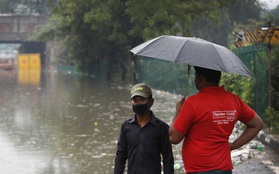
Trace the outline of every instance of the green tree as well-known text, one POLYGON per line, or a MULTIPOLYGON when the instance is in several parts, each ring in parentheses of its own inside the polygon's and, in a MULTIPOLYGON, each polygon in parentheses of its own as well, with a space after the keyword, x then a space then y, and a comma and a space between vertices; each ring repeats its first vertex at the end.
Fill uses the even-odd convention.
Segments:
POLYGON ((27 15, 34 14, 45 15, 49 15, 50 13, 50 11, 52 4, 56 1, 52 0, 0 0, 0 13, 4 14, 8 14, 27 15))
POLYGON ((196 22, 194 22, 191 28, 191 32, 193 36, 198 36, 211 41, 218 44, 228 47, 230 43, 231 34, 235 27, 241 25, 246 26, 252 21, 260 21, 261 15, 260 11, 263 11, 262 7, 258 0, 234 0, 232 1, 228 1, 226 5, 222 6, 220 10, 220 14, 219 19, 217 22, 210 19, 206 16, 196 22))
MULTIPOLYGON (((224 7, 229 7, 236 2, 243 2, 236 0, 211 0, 209 4, 202 0, 175 0, 171 1, 167 0, 156 0, 152 1, 148 0, 143 1, 127 0, 121 0, 117 1, 111 0, 85 0, 81 2, 73 0, 60 0, 54 8, 51 23, 56 22, 63 22, 60 24, 55 24, 51 30, 48 24, 48 30, 42 29, 42 31, 46 31, 41 38, 48 38, 44 36, 57 36, 66 41, 68 57, 74 60, 75 64, 83 70, 88 71, 98 62, 104 61, 114 64, 108 67, 110 72, 107 73, 112 75, 119 71, 122 71, 122 81, 127 68, 131 67, 130 54, 128 50, 148 39, 166 34, 177 35, 190 36, 192 31, 192 26, 195 21, 206 18, 210 28, 215 24, 209 21, 214 21, 217 23, 221 20, 226 21, 230 16, 224 15, 226 11, 224 7), (222 19, 223 15, 226 18, 222 19), (49 34, 53 32, 56 34, 49 34)), ((200 31, 205 26, 199 26, 200 31)), ((223 39, 223 34, 218 37, 223 39)), ((228 26, 223 25, 224 28, 228 26)), ((214 32, 209 34, 213 35, 214 32)))
POLYGON ((50 13, 51 1, 47 0, 19 0, 19 5, 17 7, 18 12, 22 14, 34 14, 45 15, 49 15, 50 13))
MULTIPOLYGON (((47 31, 38 38, 48 38, 44 36, 59 36, 64 39, 67 39, 67 47, 69 52, 68 56, 75 60, 75 64, 83 70, 90 70, 93 65, 101 61, 106 61, 111 63, 115 66, 109 67, 110 71, 114 71, 122 70, 122 77, 124 77, 127 67, 130 67, 130 53, 127 51, 134 46, 149 38, 164 34, 179 34, 183 35, 189 32, 189 27, 191 22, 205 15, 210 16, 211 19, 217 19, 219 14, 219 7, 227 3, 221 1, 215 0, 209 5, 204 3, 202 0, 185 2, 181 0, 179 1, 145 1, 143 2, 131 0, 122 0, 118 1, 110 0, 87 0, 80 2, 72 0, 61 0, 54 9, 52 19, 50 19, 51 23, 59 21, 63 24, 55 24, 53 29, 48 25, 48 30, 43 29, 40 31, 47 31), (53 31, 60 34, 49 34, 53 31), (64 31, 58 31, 62 29, 64 31)), ((108 74, 115 74, 113 72, 108 74)))
POLYGON ((77 67, 84 71, 89 72, 95 64, 102 62, 109 62, 114 65, 108 68, 109 70, 108 75, 115 74, 114 71, 122 70, 122 75, 123 79, 126 72, 126 66, 128 55, 127 28, 128 21, 126 19, 123 11, 124 7, 121 3, 113 1, 94 1, 88 0, 81 2, 66 0, 61 0, 54 9, 52 19, 49 20, 53 22, 61 21, 61 25, 59 24, 53 26, 59 26, 59 28, 55 27, 43 33, 41 36, 53 36, 52 31, 59 33, 53 35, 67 40, 67 48, 68 54, 67 56, 74 60, 77 67), (63 28, 63 31, 59 30, 63 28))
POLYGON ((279 133, 279 103, 278 99, 279 95, 279 76, 278 72, 279 64, 279 46, 277 45, 275 46, 273 46, 271 64, 271 81, 272 90, 271 101, 271 107, 269 107, 266 111, 268 115, 269 126, 271 127, 271 131, 275 133, 279 133))
POLYGON ((0 13, 3 14, 13 14, 17 13, 15 11, 20 3, 19 0, 0 0, 0 13))
POLYGON ((164 34, 178 35, 187 36, 191 36, 191 28, 194 22, 206 16, 208 17, 208 20, 219 21, 219 16, 221 16, 220 8, 230 4, 228 1, 223 1, 213 0, 206 4, 204 0, 190 0, 186 1, 178 0, 171 1, 167 0, 144 1, 144 4, 140 1, 131 1, 131 0, 127 2, 127 13, 131 16, 131 20, 133 27, 130 32, 130 35, 136 38, 136 36, 142 36, 142 38, 133 42, 132 41, 132 46, 136 45, 140 43, 144 40, 148 39, 164 34))
MULTIPOLYGON (((278 111, 279 111, 279 100, 278 102, 279 94, 279 76, 278 72, 279 66, 279 46, 275 46, 277 47, 273 47, 273 55, 271 61, 271 66, 272 64, 271 71, 271 75, 272 73, 271 80, 272 78, 271 84, 272 88, 271 107, 278 111)), ((278 116, 279 118, 279 115, 278 116)))

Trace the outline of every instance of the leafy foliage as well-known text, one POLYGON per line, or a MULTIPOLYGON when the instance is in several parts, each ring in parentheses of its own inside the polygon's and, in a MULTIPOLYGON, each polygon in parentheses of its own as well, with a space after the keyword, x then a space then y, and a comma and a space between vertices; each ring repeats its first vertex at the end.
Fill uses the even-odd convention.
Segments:
POLYGON ((270 129, 272 133, 279 133, 279 121, 278 117, 279 115, 279 111, 272 108, 268 107, 266 111, 269 116, 268 118, 270 129))
MULTIPOLYGON (((272 45, 271 48, 271 84, 272 88, 271 93, 271 106, 266 109, 266 112, 268 116, 269 126, 271 126, 271 130, 275 133, 279 133, 279 99, 278 101, 279 95, 279 76, 278 72, 279 66, 279 45, 272 45)), ((264 16, 264 17, 267 21, 271 21, 273 26, 279 26, 279 16, 278 9, 279 11, 279 6, 277 6, 277 8, 271 11, 264 16)))
POLYGON ((132 47, 140 43, 145 40, 164 34, 169 35, 174 35, 191 36, 191 28, 194 22, 205 17, 209 20, 215 21, 219 21, 219 18, 222 14, 220 8, 226 5, 231 5, 226 1, 219 1, 213 0, 209 3, 206 3, 202 0, 197 0, 193 1, 191 0, 185 1, 179 0, 171 1, 167 0, 161 1, 162 0, 150 1, 144 1, 144 3, 141 1, 133 1, 129 0, 127 3, 127 13, 131 16, 131 20, 133 27, 129 33, 132 37, 142 36, 143 37, 132 42, 132 47))
POLYGON ((254 92, 253 90, 255 86, 255 82, 256 82, 253 78, 245 77, 237 75, 227 74, 223 74, 220 83, 221 85, 225 85, 227 90, 239 96, 243 99, 242 100, 250 106, 252 107, 254 103, 254 92))
POLYGON ((235 0, 231 1, 226 1, 227 4, 224 4, 220 10, 220 16, 214 20, 211 19, 207 16, 202 17, 201 19, 197 21, 192 23, 191 28, 191 32, 192 36, 198 36, 205 39, 221 45, 226 46, 230 45, 232 40, 235 39, 229 36, 232 36, 231 33, 238 25, 247 26, 252 21, 260 21, 262 8, 258 1, 254 0, 235 0))
POLYGON ((223 0, 213 0, 210 4, 205 4, 203 0, 189 1, 176 0, 172 1, 167 0, 161 1, 148 1, 122 0, 118 1, 110 0, 85 0, 81 2, 70 0, 60 0, 53 10, 53 14, 50 20, 50 24, 46 25, 46 29, 42 28, 36 38, 50 39, 57 38, 67 41, 68 55, 82 71, 89 71, 94 64, 104 61, 114 64, 109 70, 114 71, 107 74, 114 74, 121 69, 122 75, 124 81, 124 75, 131 66, 130 54, 128 50, 147 39, 163 34, 184 35, 190 35, 190 24, 203 16, 207 16, 212 20, 218 20, 220 15, 220 7, 230 4, 223 0))
POLYGON ((28 15, 33 14, 46 15, 50 14, 50 8, 53 1, 49 0, 0 0, 0 13, 3 14, 9 14, 28 15))
MULTIPOLYGON (((278 111, 279 111, 279 99, 278 101, 279 95, 279 76, 278 72, 279 66, 279 46, 275 47, 273 47, 273 52, 271 62, 272 67, 271 68, 271 76, 272 82, 271 80, 272 91, 271 104, 272 108, 278 111)), ((279 116, 278 114, 278 118, 279 120, 279 116)))

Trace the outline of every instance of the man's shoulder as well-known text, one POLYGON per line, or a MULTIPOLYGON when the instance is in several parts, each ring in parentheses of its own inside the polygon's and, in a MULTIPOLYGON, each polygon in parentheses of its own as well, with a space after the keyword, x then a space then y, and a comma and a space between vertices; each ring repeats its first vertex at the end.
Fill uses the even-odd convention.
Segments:
POLYGON ((164 127, 169 127, 169 126, 166 122, 159 118, 154 115, 154 119, 156 120, 156 124, 159 125, 166 126, 164 127))
POLYGON ((125 125, 126 124, 130 124, 134 122, 135 122, 135 116, 131 115, 133 116, 129 116, 131 117, 125 119, 122 124, 125 125))

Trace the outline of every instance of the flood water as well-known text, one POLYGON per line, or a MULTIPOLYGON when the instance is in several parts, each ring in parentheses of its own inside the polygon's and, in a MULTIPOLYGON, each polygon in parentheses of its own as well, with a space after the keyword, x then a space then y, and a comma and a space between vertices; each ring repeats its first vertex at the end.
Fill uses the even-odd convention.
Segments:
MULTIPOLYGON (((1 173, 22 174, 92 174, 113 173, 113 169, 116 146, 120 128, 123 121, 131 116, 131 112, 129 96, 131 85, 126 85, 110 84, 103 80, 88 76, 80 75, 75 75, 69 72, 59 72, 52 70, 45 72, 36 72, 32 71, 22 72, 13 72, 9 70, 0 70, 0 77, 0 167, 1 173)), ((166 92, 153 90, 155 102, 152 108, 156 116, 170 124, 174 112, 175 104, 179 97, 166 92)))

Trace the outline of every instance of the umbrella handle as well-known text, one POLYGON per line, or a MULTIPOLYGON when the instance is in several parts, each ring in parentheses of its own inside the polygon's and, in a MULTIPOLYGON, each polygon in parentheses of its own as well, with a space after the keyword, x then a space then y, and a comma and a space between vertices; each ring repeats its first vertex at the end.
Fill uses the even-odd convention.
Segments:
POLYGON ((191 65, 186 66, 188 67, 187 73, 187 77, 185 90, 184 97, 188 96, 187 95, 188 88, 189 80, 190 73, 191 67, 191 65))

